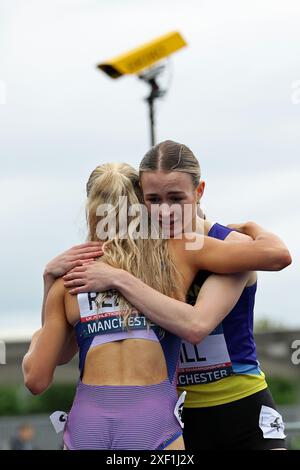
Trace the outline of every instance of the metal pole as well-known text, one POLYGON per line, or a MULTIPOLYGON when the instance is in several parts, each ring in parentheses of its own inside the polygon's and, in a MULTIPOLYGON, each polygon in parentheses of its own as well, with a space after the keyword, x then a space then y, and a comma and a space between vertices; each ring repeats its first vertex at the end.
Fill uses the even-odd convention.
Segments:
POLYGON ((149 95, 146 99, 149 105, 150 128, 151 143, 151 147, 155 145, 155 114, 154 103, 155 99, 156 99, 163 95, 163 93, 160 89, 158 84, 156 81, 155 77, 150 79, 149 78, 148 82, 151 88, 151 91, 149 95))
POLYGON ((162 65, 158 67, 150 70, 146 72, 139 76, 139 78, 146 82, 150 87, 150 91, 149 95, 144 99, 148 104, 149 108, 150 130, 150 138, 151 146, 154 146, 156 142, 155 127, 155 100, 165 95, 166 90, 162 90, 156 80, 158 76, 162 73, 165 67, 162 65))
POLYGON ((150 138, 151 146, 154 146, 155 144, 155 127, 154 108, 154 99, 148 99, 149 109, 150 127, 150 138))

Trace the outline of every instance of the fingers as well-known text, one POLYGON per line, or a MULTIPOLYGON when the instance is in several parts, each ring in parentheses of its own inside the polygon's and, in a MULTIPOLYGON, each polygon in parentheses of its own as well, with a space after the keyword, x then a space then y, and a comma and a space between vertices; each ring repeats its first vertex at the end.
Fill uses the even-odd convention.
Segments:
POLYGON ((95 261, 90 260, 86 261, 80 260, 75 261, 71 262, 66 266, 65 271, 63 274, 63 276, 71 272, 75 269, 77 268, 81 268, 84 266, 86 266, 91 264, 95 261))
POLYGON ((92 259, 85 260, 81 260, 81 264, 82 266, 94 264, 95 262, 95 261, 92 257, 92 259))
POLYGON ((69 272, 65 275, 63 277, 64 280, 67 281, 72 280, 79 277, 81 274, 81 276, 85 273, 86 269, 86 267, 82 266, 74 268, 73 269, 73 270, 69 272))
POLYGON ((81 286, 85 284, 85 280, 84 279, 76 278, 75 279, 66 281, 64 281, 64 286, 67 288, 72 288, 81 286))
POLYGON ((76 245, 71 248, 71 250, 83 250, 90 247, 99 248, 99 247, 101 248, 103 244, 103 242, 97 241, 92 241, 77 245, 76 245))
POLYGON ((74 268, 79 267, 83 265, 83 263, 87 263, 87 261, 83 262, 82 260, 75 260, 77 261, 70 262, 66 271, 66 273, 67 273, 74 269, 74 268))
POLYGON ((81 260, 93 258, 96 258, 103 255, 103 251, 101 250, 97 250, 99 251, 93 251, 89 253, 81 254, 81 253, 74 255, 73 259, 74 261, 77 260, 81 259, 81 260))
POLYGON ((69 290, 69 292, 71 295, 75 295, 79 293, 82 293, 89 292, 89 290, 88 286, 84 285, 80 287, 79 287, 69 290))
POLYGON ((79 268, 85 266, 87 266, 86 267, 95 263, 95 261, 93 257, 92 259, 90 259, 84 260, 80 259, 69 264, 69 266, 67 272, 64 274, 66 274, 73 271, 75 268, 79 268))
POLYGON ((74 255, 88 254, 89 253, 95 252, 99 252, 103 253, 103 248, 102 250, 101 246, 94 246, 90 247, 85 247, 87 248, 72 250, 74 251, 74 255))

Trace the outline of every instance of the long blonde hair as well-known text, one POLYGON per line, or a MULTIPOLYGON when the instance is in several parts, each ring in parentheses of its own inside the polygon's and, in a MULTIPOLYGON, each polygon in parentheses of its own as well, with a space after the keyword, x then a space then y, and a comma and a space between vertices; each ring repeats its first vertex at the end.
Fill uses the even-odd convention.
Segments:
MULTIPOLYGON (((108 264, 113 267, 120 268, 132 274, 156 290, 168 296, 177 297, 178 272, 168 250, 168 241, 160 238, 152 240, 150 236, 146 239, 134 237, 126 224, 126 233, 120 233, 119 219, 120 207, 120 197, 127 197, 128 208, 134 204, 143 204, 142 194, 139 184, 138 172, 132 167, 125 163, 108 163, 96 167, 90 176, 87 185, 87 194, 88 198, 86 207, 88 228, 89 232, 88 238, 92 241, 98 240, 97 231, 97 225, 103 221, 103 215, 97 215, 97 209, 102 204, 109 204, 112 209, 111 213, 116 221, 116 232, 114 237, 106 240, 103 246, 105 254, 98 260, 108 264)), ((114 292, 113 295, 123 313, 124 326, 128 327, 128 317, 137 310, 118 292, 114 292)), ((97 294, 96 302, 98 306, 113 293, 106 292, 97 294)), ((143 223, 141 212, 133 218, 139 218, 139 223, 143 223)), ((130 223, 130 215, 126 218, 130 223)))

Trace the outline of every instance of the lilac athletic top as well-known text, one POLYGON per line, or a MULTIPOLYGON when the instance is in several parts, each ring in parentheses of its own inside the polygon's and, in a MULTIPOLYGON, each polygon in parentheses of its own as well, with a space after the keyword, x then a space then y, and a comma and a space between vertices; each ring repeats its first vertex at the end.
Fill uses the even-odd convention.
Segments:
POLYGON ((95 301, 98 293, 81 293, 77 295, 80 311, 80 319, 75 326, 76 336, 79 349, 79 368, 82 377, 86 356, 90 348, 110 342, 128 339, 141 339, 159 342, 162 348, 165 358, 170 382, 175 384, 180 351, 181 339, 175 335, 154 324, 147 325, 146 317, 142 314, 137 312, 129 317, 128 325, 125 329, 120 309, 115 300, 114 291, 111 291, 111 297, 106 298, 98 310, 95 301))

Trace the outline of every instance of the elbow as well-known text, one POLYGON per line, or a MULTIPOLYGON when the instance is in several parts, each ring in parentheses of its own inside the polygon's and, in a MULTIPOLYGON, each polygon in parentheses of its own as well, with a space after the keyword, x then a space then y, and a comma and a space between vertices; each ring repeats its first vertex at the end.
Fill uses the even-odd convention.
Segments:
POLYGON ((196 345, 200 343, 208 334, 203 324, 197 323, 191 326, 191 328, 188 333, 187 338, 185 338, 187 342, 191 343, 192 345, 196 345))
POLYGON ((189 343, 193 345, 196 345, 200 343, 203 338, 195 334, 193 335, 191 335, 187 341, 189 343))
POLYGON ((43 393, 48 387, 48 385, 40 381, 40 382, 36 380, 36 379, 29 376, 25 379, 24 383, 27 389, 34 395, 39 395, 43 393))
POLYGON ((42 376, 39 374, 30 373, 25 375, 24 383, 27 389, 34 395, 39 395, 46 391, 51 383, 52 379, 42 376))
POLYGON ((291 264, 292 262, 292 258, 290 253, 288 249, 283 249, 279 252, 281 253, 277 253, 275 261, 274 260, 273 270, 278 271, 279 271, 285 268, 291 264))
POLYGON ((282 257, 283 268, 284 268, 292 264, 292 257, 288 249, 286 249, 283 254, 282 257))
POLYGON ((39 371, 35 371, 33 367, 24 359, 23 364, 24 386, 34 395, 38 395, 43 393, 49 386, 52 380, 44 375, 46 374, 37 373, 39 371))

